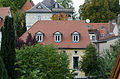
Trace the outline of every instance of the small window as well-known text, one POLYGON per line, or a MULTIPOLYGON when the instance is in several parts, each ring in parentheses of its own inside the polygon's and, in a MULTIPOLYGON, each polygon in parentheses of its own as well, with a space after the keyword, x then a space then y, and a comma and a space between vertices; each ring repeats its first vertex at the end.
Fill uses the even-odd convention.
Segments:
POLYGON ((74 54, 78 54, 78 51, 74 51, 74 54))
POLYGON ((104 38, 104 34, 101 34, 101 37, 104 38))
POLYGON ((55 8, 58 8, 58 4, 56 2, 55 4, 55 8))
POLYGON ((78 32, 74 32, 72 35, 72 42, 74 43, 78 43, 79 41, 79 36, 80 36, 78 32))
POLYGON ((95 36, 92 36, 92 41, 95 41, 96 40, 95 36))
POLYGON ((79 67, 78 65, 79 63, 79 57, 73 57, 73 69, 77 69, 78 71, 79 67))
POLYGON ((36 35, 36 40, 39 42, 43 42, 43 33, 41 32, 37 32, 36 35))
POLYGON ((54 41, 58 43, 59 42, 61 42, 61 33, 59 32, 55 32, 54 35, 54 41))
POLYGON ((102 29, 104 29, 104 26, 102 26, 102 29))
POLYGON ((90 28, 90 25, 88 25, 88 28, 90 28))
POLYGON ((78 73, 74 73, 76 77, 77 75, 78 77, 78 73))
POLYGON ((63 53, 66 53, 65 49, 64 51, 63 49, 63 53))
POLYGON ((38 16, 38 20, 41 20, 41 16, 38 16))
POLYGON ((40 9, 43 7, 39 6, 36 8, 40 9))

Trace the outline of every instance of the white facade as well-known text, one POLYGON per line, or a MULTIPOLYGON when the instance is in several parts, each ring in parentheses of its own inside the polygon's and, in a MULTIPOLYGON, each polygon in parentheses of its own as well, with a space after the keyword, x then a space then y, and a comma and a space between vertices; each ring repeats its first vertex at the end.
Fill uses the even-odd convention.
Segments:
POLYGON ((51 13, 26 13, 26 22, 27 30, 34 24, 39 20, 51 20, 51 18, 53 14, 51 13))

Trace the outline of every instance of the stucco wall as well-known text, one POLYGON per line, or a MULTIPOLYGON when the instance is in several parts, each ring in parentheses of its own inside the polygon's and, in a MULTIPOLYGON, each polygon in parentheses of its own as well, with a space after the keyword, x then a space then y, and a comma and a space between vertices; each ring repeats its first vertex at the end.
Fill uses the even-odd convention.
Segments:
POLYGON ((107 42, 103 43, 99 43, 99 51, 101 55, 102 53, 103 52, 107 49, 110 50, 111 49, 111 45, 114 46, 116 41, 119 39, 117 38, 109 40, 107 42))
MULTIPOLYGON (((84 54, 84 51, 86 50, 80 49, 61 49, 58 51, 64 52, 62 51, 66 51, 66 52, 69 57, 70 65, 69 63, 69 68, 72 69, 73 69, 73 57, 79 57, 79 62, 81 60, 81 56, 85 55, 84 54), (78 54, 75 54, 75 51, 78 51, 78 54)), ((78 77, 84 77, 85 75, 85 73, 84 72, 80 72, 78 69, 75 73, 77 72, 78 73, 78 77)))

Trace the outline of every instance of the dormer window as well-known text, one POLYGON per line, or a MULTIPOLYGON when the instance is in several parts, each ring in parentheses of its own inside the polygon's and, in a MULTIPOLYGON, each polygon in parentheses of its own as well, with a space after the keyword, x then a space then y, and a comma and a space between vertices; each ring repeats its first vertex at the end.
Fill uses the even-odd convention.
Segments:
POLYGON ((78 43, 80 38, 80 34, 78 32, 74 32, 72 35, 72 42, 74 43, 78 43))
POLYGON ((58 8, 58 4, 56 2, 55 4, 55 8, 58 8))
POLYGON ((36 35, 36 41, 41 42, 43 42, 43 33, 41 32, 37 32, 36 35))
POLYGON ((3 19, 0 15, 0 23, 3 19))
POLYGON ((59 32, 55 32, 54 35, 54 41, 58 43, 61 42, 61 35, 63 35, 59 32))
POLYGON ((102 30, 103 29, 106 27, 102 26, 102 30))

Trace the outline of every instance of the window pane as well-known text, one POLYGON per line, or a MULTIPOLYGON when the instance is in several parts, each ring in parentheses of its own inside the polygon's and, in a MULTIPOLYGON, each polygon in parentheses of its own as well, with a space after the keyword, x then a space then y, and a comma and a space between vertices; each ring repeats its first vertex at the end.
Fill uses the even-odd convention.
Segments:
POLYGON ((78 69, 79 57, 73 57, 73 69, 78 69))

